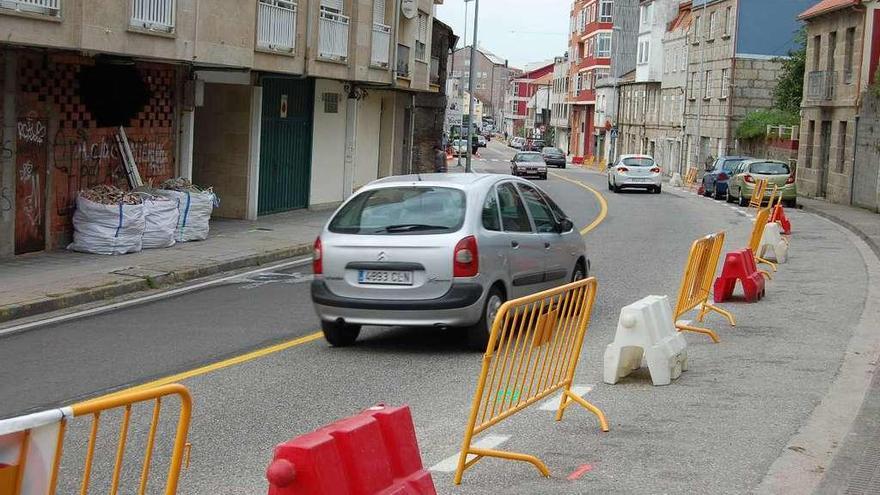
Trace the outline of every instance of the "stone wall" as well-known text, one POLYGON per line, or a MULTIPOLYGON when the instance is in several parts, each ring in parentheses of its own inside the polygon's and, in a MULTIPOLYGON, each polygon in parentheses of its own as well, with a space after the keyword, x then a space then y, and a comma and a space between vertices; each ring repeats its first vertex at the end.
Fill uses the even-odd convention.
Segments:
POLYGON ((880 97, 869 92, 863 98, 861 110, 861 116, 858 126, 858 136, 855 153, 853 203, 859 206, 871 209, 875 211, 880 211, 880 161, 880 97))

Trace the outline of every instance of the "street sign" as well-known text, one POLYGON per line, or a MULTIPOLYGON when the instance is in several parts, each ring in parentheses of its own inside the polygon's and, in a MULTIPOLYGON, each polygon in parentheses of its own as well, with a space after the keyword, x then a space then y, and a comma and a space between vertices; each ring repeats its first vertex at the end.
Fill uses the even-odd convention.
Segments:
POLYGON ((610 136, 613 138, 617 138, 619 133, 618 129, 615 127, 616 128, 612 128, 610 132, 610 136))

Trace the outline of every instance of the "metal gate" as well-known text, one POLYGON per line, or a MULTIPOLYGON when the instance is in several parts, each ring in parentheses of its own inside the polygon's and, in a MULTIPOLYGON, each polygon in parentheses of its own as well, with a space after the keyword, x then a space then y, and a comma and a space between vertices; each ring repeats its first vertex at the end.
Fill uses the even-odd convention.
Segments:
POLYGON ((309 202, 314 93, 314 79, 298 79, 264 78, 262 82, 262 117, 258 209, 258 214, 266 214, 308 207, 309 202))

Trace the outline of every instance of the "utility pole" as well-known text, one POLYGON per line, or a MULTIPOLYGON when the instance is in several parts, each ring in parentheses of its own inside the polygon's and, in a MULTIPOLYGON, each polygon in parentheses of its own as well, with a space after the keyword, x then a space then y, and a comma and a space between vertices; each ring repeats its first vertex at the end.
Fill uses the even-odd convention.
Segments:
POLYGON ((474 64, 478 30, 479 0, 465 0, 465 2, 474 1, 475 5, 473 41, 470 48, 469 86, 468 90, 469 94, 469 120, 469 124, 467 146, 467 151, 466 172, 472 172, 472 147, 474 124, 473 125, 474 113, 474 92, 475 64, 474 64))
MULTIPOLYGON (((466 46, 467 40, 468 2, 465 0, 465 7, 464 30, 464 35, 462 39, 464 45, 463 50, 466 46)), ((463 95, 463 77, 459 78, 458 88, 459 104, 461 103, 463 95)), ((459 144, 463 137, 464 133, 463 124, 463 116, 459 128, 459 135, 458 139, 459 144)), ((457 166, 462 167, 462 158, 460 150, 456 149, 457 159, 457 166)), ((470 71, 470 65, 468 65, 469 69, 470 71)), ((468 142, 468 147, 470 146, 468 142)))

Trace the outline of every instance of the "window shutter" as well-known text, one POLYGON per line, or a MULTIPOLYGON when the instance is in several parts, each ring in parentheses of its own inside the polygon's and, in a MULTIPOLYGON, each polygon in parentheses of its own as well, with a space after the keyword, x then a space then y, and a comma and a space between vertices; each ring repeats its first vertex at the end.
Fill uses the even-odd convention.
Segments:
POLYGON ((343 13, 343 0, 320 0, 321 7, 332 11, 338 13, 343 13))
POLYGON ((373 22, 379 24, 385 24, 385 0, 374 0, 373 11, 373 22))
POLYGON ((425 42, 427 39, 427 22, 428 16, 419 12, 418 19, 418 35, 419 41, 425 42))

